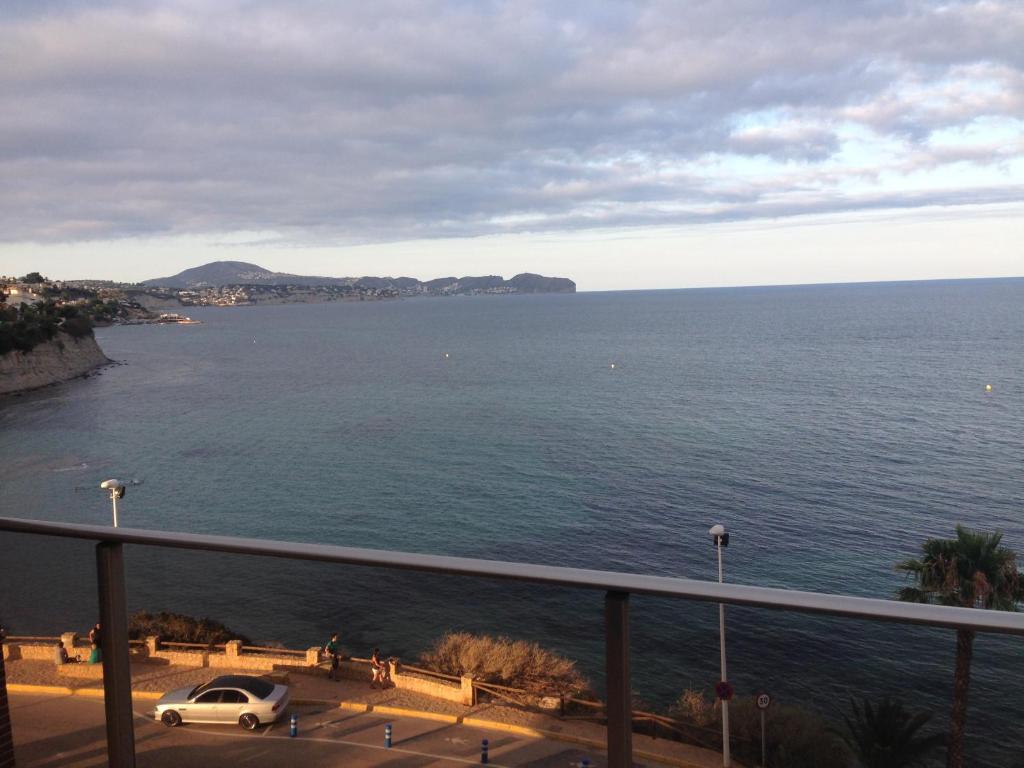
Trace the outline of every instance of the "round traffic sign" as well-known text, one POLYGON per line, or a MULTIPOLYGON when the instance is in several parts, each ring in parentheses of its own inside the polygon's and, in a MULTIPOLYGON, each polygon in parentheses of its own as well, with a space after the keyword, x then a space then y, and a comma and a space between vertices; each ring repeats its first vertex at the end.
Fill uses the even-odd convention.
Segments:
POLYGON ((756 705, 758 709, 765 710, 770 706, 771 702, 771 698, 769 694, 765 693, 759 693, 756 698, 756 705))
POLYGON ((718 698, 724 701, 728 701, 732 699, 734 692, 734 690, 731 684, 725 681, 718 682, 715 687, 716 694, 718 698))

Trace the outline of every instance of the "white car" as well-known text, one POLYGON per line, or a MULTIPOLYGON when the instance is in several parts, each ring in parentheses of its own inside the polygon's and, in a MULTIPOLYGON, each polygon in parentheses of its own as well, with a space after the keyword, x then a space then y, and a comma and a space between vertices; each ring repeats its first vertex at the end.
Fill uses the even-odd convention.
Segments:
POLYGON ((203 685, 192 688, 182 688, 166 693, 156 704, 155 717, 169 727, 175 727, 183 723, 237 723, 247 730, 253 730, 261 725, 275 722, 283 713, 290 699, 289 686, 274 683, 264 678, 244 675, 228 675, 218 677, 203 685))

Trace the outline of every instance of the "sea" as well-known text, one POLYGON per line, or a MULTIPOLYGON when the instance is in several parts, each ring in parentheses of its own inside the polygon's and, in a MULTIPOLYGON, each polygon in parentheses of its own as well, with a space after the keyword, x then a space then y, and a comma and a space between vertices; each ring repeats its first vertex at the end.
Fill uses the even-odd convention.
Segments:
MULTIPOLYGON (((918 554, 925 538, 953 536, 956 524, 1003 533, 1005 546, 1024 552, 1024 279, 981 280, 433 298, 188 310, 202 324, 119 326, 96 329, 101 348, 117 363, 89 377, 0 401, 0 511, 7 516, 105 525, 111 522, 110 498, 97 485, 110 476, 131 483, 118 507, 121 526, 385 549, 714 580, 718 569, 708 527, 723 523, 731 534, 723 569, 728 582, 890 599, 908 582, 894 566, 918 554)), ((574 659, 599 693, 603 688, 602 593, 373 569, 130 546, 126 549, 129 608, 213 617, 260 643, 316 647, 337 630, 348 653, 365 656, 374 645, 409 662, 447 631, 487 632, 532 640, 574 659)), ((731 607, 726 611, 729 676, 739 698, 768 691, 775 702, 814 709, 840 724, 852 698, 894 696, 934 715, 930 728, 946 730, 956 639, 952 631, 731 607)), ((85 631, 97 618, 92 544, 0 533, 0 617, 12 635, 85 631)), ((720 674, 717 606, 636 596, 631 600, 632 684, 640 704, 664 711, 687 689, 711 691, 720 674)), ((984 635, 975 642, 968 734, 972 765, 1008 765, 1024 740, 1024 638, 984 635)))

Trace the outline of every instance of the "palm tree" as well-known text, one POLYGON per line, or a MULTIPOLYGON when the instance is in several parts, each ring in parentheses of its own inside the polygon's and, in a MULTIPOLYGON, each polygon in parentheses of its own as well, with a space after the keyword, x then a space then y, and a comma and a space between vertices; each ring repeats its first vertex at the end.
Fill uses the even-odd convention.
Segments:
MULTIPOLYGON (((927 539, 922 547, 922 557, 898 564, 896 568, 914 578, 917 585, 900 589, 900 600, 966 607, 1014 611, 1024 595, 1014 552, 1000 545, 1002 534, 973 531, 957 524, 955 539, 927 539)), ((967 710, 970 669, 975 631, 970 629, 958 629, 955 675, 946 768, 963 768, 963 739, 967 710)))
POLYGON ((853 717, 844 717, 848 731, 839 733, 853 753, 862 768, 909 768, 922 765, 929 753, 946 741, 942 734, 920 735, 919 731, 931 717, 931 713, 925 712, 913 713, 905 709, 900 701, 885 697, 874 706, 867 698, 859 705, 857 701, 851 700, 853 717))

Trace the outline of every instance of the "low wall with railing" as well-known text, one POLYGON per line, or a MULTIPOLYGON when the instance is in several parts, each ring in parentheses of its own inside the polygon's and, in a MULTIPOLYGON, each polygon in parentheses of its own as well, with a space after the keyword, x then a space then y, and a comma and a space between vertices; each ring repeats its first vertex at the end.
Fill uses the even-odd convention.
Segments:
MULTIPOLYGON (((132 663, 169 665, 217 669, 246 670, 255 673, 286 671, 328 675, 330 662, 321 658, 319 646, 301 650, 243 645, 241 641, 234 640, 221 644, 210 644, 161 641, 156 635, 142 640, 130 640, 132 663)), ((60 640, 73 660, 77 655, 83 663, 89 657, 90 649, 73 631, 57 636, 9 636, 2 646, 4 660, 23 659, 55 663, 61 676, 102 678, 102 664, 57 664, 57 644, 60 640)), ((397 660, 390 660, 391 683, 397 688, 469 706, 475 703, 474 684, 471 678, 446 675, 403 665, 397 660)), ((339 662, 338 676, 346 679, 372 681, 372 667, 369 659, 349 658, 339 662)))
MULTIPOLYGON (((257 674, 281 670, 309 674, 328 675, 330 663, 318 647, 301 650, 242 645, 240 641, 215 644, 164 642, 152 635, 144 640, 130 640, 132 663, 249 670, 257 674)), ((544 710, 566 719, 605 722, 605 702, 563 696, 544 696, 521 689, 473 680, 472 677, 448 675, 404 664, 392 658, 389 662, 392 681, 396 688, 468 706, 475 705, 481 696, 523 707, 544 710)), ((10 636, 2 646, 4 659, 27 659, 55 663, 57 642, 62 640, 72 659, 78 654, 84 662, 90 649, 75 633, 65 633, 60 636, 10 636)), ((720 731, 679 721, 663 715, 634 710, 632 716, 634 729, 649 735, 681 739, 689 743, 711 743, 720 731)), ((363 658, 346 658, 338 662, 338 678, 368 681, 372 679, 371 661, 363 658)), ((66 664, 57 668, 60 675, 75 678, 102 678, 102 664, 66 664)))

